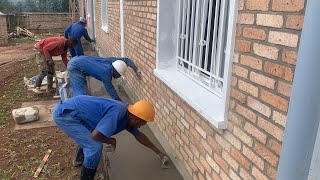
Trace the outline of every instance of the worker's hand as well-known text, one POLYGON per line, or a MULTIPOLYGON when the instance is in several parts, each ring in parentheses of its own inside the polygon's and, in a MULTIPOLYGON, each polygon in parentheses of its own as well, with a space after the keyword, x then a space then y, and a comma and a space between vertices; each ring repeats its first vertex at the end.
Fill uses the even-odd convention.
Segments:
POLYGON ((110 142, 111 140, 110 144, 112 148, 112 152, 115 152, 117 142, 115 138, 110 138, 110 142))
POLYGON ((167 155, 161 152, 158 154, 161 160, 162 164, 167 165, 169 161, 169 159, 167 155))
POLYGON ((168 156, 164 153, 160 152, 159 154, 158 152, 158 156, 161 158, 159 159, 162 159, 166 156, 168 156))
POLYGON ((142 75, 140 71, 137 71, 135 72, 139 80, 143 79, 142 78, 142 75))
POLYGON ((53 60, 48 60, 47 62, 49 66, 54 66, 54 64, 53 60))

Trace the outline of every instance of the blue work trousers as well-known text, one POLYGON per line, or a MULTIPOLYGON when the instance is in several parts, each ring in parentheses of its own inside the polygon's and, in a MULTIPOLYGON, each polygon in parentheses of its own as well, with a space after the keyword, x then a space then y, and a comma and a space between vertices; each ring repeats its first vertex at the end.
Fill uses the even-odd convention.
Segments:
POLYGON ((81 39, 77 39, 78 42, 74 48, 69 48, 70 53, 72 57, 84 55, 83 48, 82 49, 81 39))
POLYGON ((78 66, 74 60, 70 60, 72 61, 69 61, 67 69, 68 69, 68 73, 70 80, 73 92, 73 96, 83 95, 87 95, 88 94, 86 77, 84 73, 78 68, 78 66))
POLYGON ((60 115, 55 111, 53 113, 53 118, 58 127, 62 129, 66 134, 78 143, 83 150, 84 154, 84 161, 83 163, 84 167, 91 169, 96 169, 98 166, 101 157, 103 146, 103 144, 99 142, 95 141, 91 138, 91 131, 86 128, 82 123, 81 125, 81 119, 80 119, 73 114, 76 114, 76 110, 70 112, 71 111, 69 110, 64 110, 69 112, 65 112, 60 115))

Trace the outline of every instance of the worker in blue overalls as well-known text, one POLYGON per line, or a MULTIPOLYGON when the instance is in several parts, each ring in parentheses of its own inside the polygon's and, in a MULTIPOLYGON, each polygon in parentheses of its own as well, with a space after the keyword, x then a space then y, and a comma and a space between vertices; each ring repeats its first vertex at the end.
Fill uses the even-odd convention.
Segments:
POLYGON ((132 105, 127 104, 119 101, 99 97, 80 95, 61 102, 58 104, 53 112, 53 118, 58 127, 59 127, 83 148, 84 154, 84 159, 80 177, 80 180, 93 180, 101 157, 103 147, 102 143, 110 144, 113 148, 115 150, 117 142, 112 136, 124 130, 126 130, 132 134, 138 142, 152 150, 159 156, 161 160, 168 159, 165 153, 161 152, 148 138, 148 137, 137 129, 149 122, 153 121, 155 116, 155 110, 152 104, 145 100, 139 101, 132 105))
POLYGON ((139 79, 141 77, 137 67, 133 62, 133 61, 128 58, 124 58, 112 57, 105 58, 90 56, 78 56, 80 57, 75 57, 69 60, 67 67, 69 77, 70 77, 71 84, 74 96, 83 95, 87 95, 87 86, 86 77, 91 76, 103 82, 106 90, 111 97, 116 100, 122 101, 118 95, 112 83, 112 78, 118 78, 122 76, 126 71, 128 66, 132 68, 135 72, 139 79))
MULTIPOLYGON (((87 84, 86 77, 91 76, 103 82, 106 90, 111 97, 116 100, 122 101, 116 91, 112 83, 112 78, 118 78, 122 76, 126 71, 128 66, 132 68, 135 72, 139 79, 141 79, 141 75, 136 65, 128 58, 119 58, 115 57, 103 58, 91 56, 78 56, 80 57, 75 57, 69 60, 67 67, 68 73, 70 80, 73 92, 73 96, 86 95, 88 94, 87 89, 87 84)), ((75 159, 72 164, 76 167, 81 165, 83 161, 83 150, 78 146, 75 159)))
POLYGON ((84 55, 83 49, 81 43, 81 37, 83 36, 87 41, 91 43, 95 41, 89 37, 86 27, 87 20, 83 17, 80 17, 80 20, 77 22, 73 23, 64 30, 64 37, 66 38, 73 37, 77 39, 78 41, 78 42, 75 47, 69 49, 72 57, 84 55))

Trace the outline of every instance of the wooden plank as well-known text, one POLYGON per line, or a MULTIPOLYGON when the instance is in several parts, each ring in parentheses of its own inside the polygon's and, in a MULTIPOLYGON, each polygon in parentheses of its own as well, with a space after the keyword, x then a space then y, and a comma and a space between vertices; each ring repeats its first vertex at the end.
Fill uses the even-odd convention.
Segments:
POLYGON ((41 163, 36 171, 34 175, 34 177, 38 177, 41 171, 48 159, 52 151, 53 150, 49 149, 48 150, 43 159, 41 162, 41 163))

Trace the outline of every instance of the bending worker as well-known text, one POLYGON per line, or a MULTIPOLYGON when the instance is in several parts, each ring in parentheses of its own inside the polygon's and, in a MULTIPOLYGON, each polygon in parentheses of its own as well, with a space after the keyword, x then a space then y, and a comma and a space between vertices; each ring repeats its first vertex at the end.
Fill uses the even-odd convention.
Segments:
POLYGON ((84 17, 80 17, 80 20, 77 22, 73 23, 64 30, 64 37, 66 38, 73 37, 77 39, 78 41, 78 42, 75 47, 70 48, 70 53, 72 57, 84 55, 83 49, 81 43, 81 37, 83 36, 87 41, 91 43, 95 41, 89 37, 86 27, 87 22, 86 19, 84 17))
POLYGON ((56 107, 53 113, 53 118, 57 125, 83 148, 84 154, 84 160, 80 176, 80 180, 93 180, 96 172, 102 152, 103 147, 103 143, 110 144, 115 150, 117 142, 112 136, 124 130, 126 130, 132 134, 138 142, 152 150, 162 159, 167 156, 159 150, 147 137, 147 136, 137 129, 149 122, 153 122, 155 115, 155 110, 152 104, 144 100, 138 101, 133 105, 129 105, 119 101, 99 97, 80 95, 69 99, 59 103, 56 107))
POLYGON ((54 63, 52 59, 52 56, 59 56, 61 55, 62 60, 66 67, 68 62, 67 55, 68 48, 71 48, 75 46, 77 42, 78 41, 74 38, 65 39, 64 37, 60 36, 58 37, 50 37, 43 39, 35 44, 34 47, 37 52, 36 53, 36 60, 38 65, 39 71, 38 77, 36 81, 34 92, 39 93, 40 93, 40 87, 44 76, 47 76, 47 83, 48 89, 46 89, 50 92, 54 91, 53 86, 52 88, 53 82, 53 76, 55 72, 54 63))
POLYGON ((104 86, 110 96, 114 99, 121 101, 121 100, 112 84, 112 78, 118 78, 122 76, 126 71, 128 66, 132 68, 140 79, 140 75, 136 66, 130 59, 126 58, 119 58, 115 57, 103 58, 91 56, 78 56, 80 57, 75 57, 70 60, 67 68, 71 83, 74 96, 83 95, 87 95, 87 87, 86 76, 91 76, 103 82, 104 86))
MULTIPOLYGON (((115 58, 117 57, 102 58, 90 56, 80 56, 70 59, 67 67, 70 80, 74 96, 87 95, 87 85, 86 76, 91 76, 103 82, 106 90, 111 97, 116 100, 122 101, 116 91, 112 83, 112 78, 118 78, 125 73, 126 69, 127 71, 127 66, 131 67, 136 73, 139 78, 141 78, 138 69, 135 65, 130 59, 126 58, 115 58)), ((83 159, 83 152, 82 148, 78 146, 75 159, 72 164, 77 167, 82 165, 83 159)))

